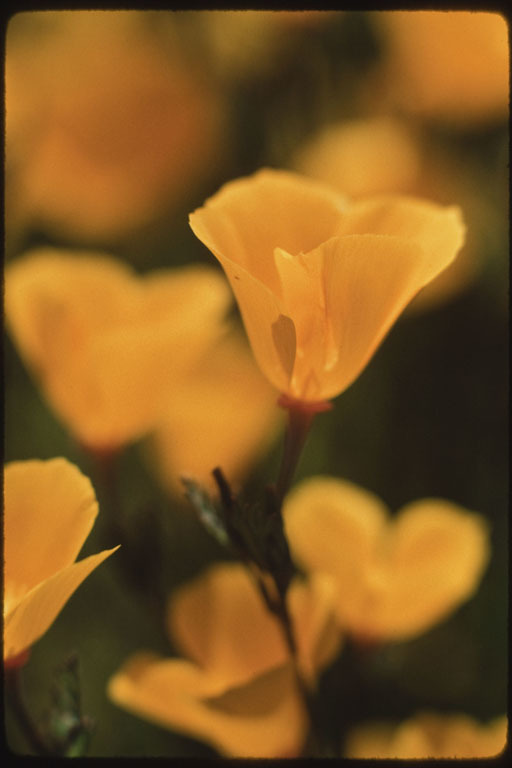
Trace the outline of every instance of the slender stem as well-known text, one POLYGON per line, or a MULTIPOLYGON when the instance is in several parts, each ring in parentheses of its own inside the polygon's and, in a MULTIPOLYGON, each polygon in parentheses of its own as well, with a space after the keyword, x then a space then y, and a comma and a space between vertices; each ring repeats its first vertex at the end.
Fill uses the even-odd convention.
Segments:
POLYGON ((319 720, 313 691, 305 680, 300 668, 297 642, 295 638, 292 621, 284 595, 279 595, 279 601, 274 607, 274 612, 280 623, 289 652, 293 667, 297 687, 309 719, 310 729, 309 752, 311 757, 334 756, 326 751, 320 733, 319 720))
POLYGON ((276 495, 280 506, 290 486, 314 418, 315 414, 322 411, 328 410, 332 407, 330 403, 326 401, 313 402, 309 403, 294 400, 283 394, 277 403, 288 411, 288 426, 286 431, 280 470, 276 484, 276 495))
POLYGON ((21 674, 22 666, 13 666, 11 667, 6 667, 4 672, 6 687, 11 705, 19 725, 27 741, 30 745, 33 751, 40 756, 50 756, 52 752, 30 716, 25 704, 22 688, 21 674))

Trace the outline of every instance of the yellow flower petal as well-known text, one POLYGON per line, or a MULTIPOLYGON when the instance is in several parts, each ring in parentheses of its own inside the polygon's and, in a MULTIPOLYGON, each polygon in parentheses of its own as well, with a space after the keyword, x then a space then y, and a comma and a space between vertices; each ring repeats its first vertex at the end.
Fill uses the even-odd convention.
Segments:
POLYGON ((463 241, 465 232, 459 208, 446 208, 411 197, 381 197, 348 205, 339 194, 320 183, 288 172, 263 170, 251 177, 230 182, 189 217, 193 232, 208 246, 224 268, 240 308, 245 327, 258 364, 271 383, 294 400, 321 401, 341 393, 361 371, 396 318, 415 294, 452 262, 463 241))
POLYGON ((504 16, 497 13, 465 11, 445 12, 433 11, 398 12, 377 13, 376 20, 384 35, 387 54, 383 72, 384 78, 382 92, 395 107, 417 115, 465 124, 476 124, 506 118, 509 101, 509 47, 507 21, 504 16), (473 55, 476 49, 480 55, 473 55))
POLYGON ((43 249, 16 260, 6 268, 6 313, 8 325, 24 359, 40 382, 47 399, 77 438, 86 445, 97 448, 114 448, 139 437, 153 427, 184 371, 193 365, 223 330, 223 316, 230 300, 229 289, 223 277, 211 268, 200 265, 173 270, 164 270, 140 279, 125 265, 101 254, 78 255, 43 249))
POLYGON ((340 582, 352 581, 352 590, 356 588, 359 564, 368 562, 371 557, 375 544, 385 526, 388 509, 376 496, 348 482, 334 478, 318 476, 309 479, 294 487, 286 498, 283 510, 286 532, 295 557, 313 573, 333 574, 340 582))
POLYGON ((408 193, 414 190, 420 173, 420 152, 411 130, 395 118, 378 116, 341 121, 324 126, 303 144, 292 159, 293 167, 300 172, 329 184, 351 198, 379 194, 408 193))
POLYGON ((202 573, 195 579, 176 590, 171 599, 168 618, 170 636, 175 639, 182 651, 205 669, 212 670, 231 684, 241 683, 253 678, 264 671, 284 663, 287 658, 287 652, 281 631, 276 619, 268 612, 256 587, 244 566, 227 563, 214 566, 202 573))
POLYGON ((4 581, 9 608, 13 608, 14 594, 19 599, 38 584, 74 562, 94 523, 98 510, 98 506, 90 480, 75 466, 62 457, 46 461, 33 460, 8 463, 4 471, 4 581))
POLYGON ((92 527, 98 511, 98 507, 91 483, 78 468, 62 457, 46 461, 33 460, 8 463, 4 471, 4 658, 13 658, 28 648, 46 632, 66 602, 81 583, 115 548, 89 557, 77 563, 74 562, 92 527))
POLYGON ((178 660, 160 660, 145 653, 132 658, 109 682, 108 694, 119 705, 162 726, 181 731, 208 742, 223 754, 233 757, 250 757, 254 758, 296 756, 306 735, 306 718, 297 693, 292 670, 287 666, 269 671, 245 685, 216 693, 217 682, 189 662, 178 660))
POLYGON ((184 379, 181 388, 177 388, 169 405, 150 441, 147 452, 148 465, 156 470, 163 485, 174 494, 184 494, 180 476, 192 477, 211 490, 216 489, 211 473, 216 466, 220 466, 231 485, 239 483, 255 461, 260 457, 276 435, 282 423, 282 412, 277 406, 277 393, 267 382, 255 364, 245 339, 239 334, 232 333, 211 349, 184 379))
POLYGON ((387 554, 389 558, 389 593, 392 598, 383 608, 380 620, 384 632, 398 636, 409 633, 412 627, 416 633, 428 628, 444 617, 475 592, 490 555, 488 525, 483 517, 469 512, 447 501, 436 499, 424 499, 408 505, 400 511, 394 523, 387 554))
POLYGON ((355 202, 344 215, 338 230, 339 235, 373 234, 401 238, 420 247, 423 252, 418 288, 431 280, 454 259, 457 252, 464 242, 465 229, 460 210, 457 206, 444 207, 435 203, 412 197, 396 195, 377 197, 355 202))
POLYGON ((251 176, 226 183, 216 195, 208 200, 205 206, 193 212, 189 218, 191 228, 196 235, 215 255, 222 263, 226 259, 243 268, 279 296, 279 281, 273 259, 274 248, 279 247, 291 254, 309 251, 328 239, 332 235, 345 204, 344 198, 324 185, 288 172, 263 169, 251 176))
POLYGON ((336 621, 333 610, 335 602, 335 589, 332 579, 324 574, 314 574, 307 582, 296 580, 292 582, 288 595, 289 610, 293 619, 295 636, 297 641, 298 659, 301 672, 305 680, 313 684, 320 670, 332 661, 341 648, 341 633, 336 621))
MULTIPOLYGON (((170 14, 158 27, 168 44, 160 45, 153 34, 144 11, 73 11, 38 13, 34 24, 34 14, 18 13, 10 21, 6 41, 6 140, 9 158, 6 188, 22 227, 35 221, 45 231, 73 242, 126 242, 135 235, 142 239, 144 225, 179 213, 195 187, 218 169, 229 143, 222 92, 207 72, 200 72, 184 51, 181 27, 170 14), (165 26, 172 30, 168 40, 165 26)), ((12 215, 6 225, 12 231, 12 215)))
POLYGON ((358 727, 349 734, 345 749, 345 756, 354 759, 414 759, 473 758, 496 757, 506 747, 508 722, 505 716, 497 718, 484 725, 465 715, 438 715, 428 712, 422 712, 398 726, 381 723, 370 724, 358 727))
MULTIPOLYGON (((397 236, 367 235, 349 235, 331 240, 322 247, 325 261, 324 274, 326 315, 328 319, 328 341, 324 342, 325 352, 324 370, 321 380, 322 384, 316 399, 328 399, 345 390, 361 372, 404 308, 424 284, 427 255, 417 244, 397 236)), ((300 398, 300 389, 295 395, 300 398)))
MULTIPOLYGON (((14 657, 30 646, 44 634, 51 625, 65 604, 78 587, 96 567, 115 551, 118 547, 90 556, 61 570, 40 583, 27 593, 4 618, 4 658, 14 657)), ((60 542, 54 541, 54 551, 58 552, 60 542)))
POLYGON ((422 500, 406 506, 394 519, 389 518, 383 504, 371 494, 347 482, 330 478, 312 478, 296 488, 287 498, 284 509, 285 523, 293 555, 308 572, 326 574, 334 582, 336 611, 341 626, 361 637, 385 640, 404 639, 424 631, 445 617, 475 591, 489 557, 488 527, 484 518, 443 500, 422 500))
MULTIPOLYGON (((205 669, 226 680, 226 684, 238 684, 254 678, 264 671, 285 663, 289 658, 289 651, 284 640, 282 630, 274 616, 266 608, 256 586, 245 567, 236 563, 215 564, 191 582, 177 589, 170 601, 168 619, 169 633, 183 652, 205 669)), ((329 579, 319 576, 307 581, 298 578, 292 581, 288 594, 289 608, 297 641, 301 669, 308 680, 313 681, 319 670, 333 658, 339 647, 340 632, 333 622, 333 588, 329 579)))

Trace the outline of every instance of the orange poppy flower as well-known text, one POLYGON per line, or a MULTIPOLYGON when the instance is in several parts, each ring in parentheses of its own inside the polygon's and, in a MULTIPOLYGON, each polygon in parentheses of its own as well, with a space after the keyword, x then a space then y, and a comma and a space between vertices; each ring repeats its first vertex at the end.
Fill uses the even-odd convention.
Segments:
POLYGON ((85 243, 115 243, 163 216, 180 210, 193 190, 211 173, 227 149, 225 110, 219 90, 207 74, 201 71, 187 55, 178 32, 166 47, 150 29, 146 11, 79 11, 17 13, 9 23, 6 41, 6 190, 9 207, 8 228, 35 225, 50 232, 59 232, 85 243))
POLYGON ((335 591, 335 611, 341 627, 361 640, 390 641, 407 639, 425 631, 448 615, 475 592, 490 555, 488 526, 484 518, 447 501, 436 499, 424 499, 408 504, 392 519, 384 503, 372 494, 346 481, 329 477, 313 477, 296 486, 286 498, 283 513, 292 555, 305 571, 331 577, 335 591))
MULTIPOLYGON (((245 567, 235 563, 215 564, 190 583, 178 588, 170 600, 168 623, 169 632, 187 658, 161 658, 145 652, 133 656, 111 679, 108 688, 109 695, 117 704, 140 716, 166 727, 187 733, 211 744, 221 753, 233 757, 276 757, 297 756, 306 737, 307 723, 283 636, 275 618, 267 610, 245 567)), ((298 580, 291 584, 289 603, 298 642, 300 665, 305 678, 312 680, 339 648, 339 634, 332 622, 330 611, 330 586, 322 579, 306 583, 298 580)))
POLYGON ((94 523, 99 509, 91 483, 74 465, 61 457, 45 461, 33 460, 8 463, 4 470, 4 495, 5 499, 4 528, 4 662, 12 662, 31 647, 49 628, 69 598, 90 573, 118 547, 106 550, 77 562, 76 558, 94 523))
POLYGON ((9 263, 5 271, 5 304, 7 324, 22 356, 40 384, 49 403, 80 442, 93 449, 112 450, 140 437, 154 426, 182 376, 218 338, 224 327, 224 315, 230 301, 229 288, 221 275, 209 267, 201 265, 157 271, 140 278, 125 264, 103 254, 78 254, 43 248, 9 263))
POLYGON ((416 293, 453 260, 464 239, 464 229, 459 208, 442 206, 409 197, 379 197, 349 204, 339 193, 320 183, 289 172, 265 169, 252 176, 230 182, 189 217, 192 230, 222 264, 239 305, 249 339, 259 367, 275 387, 294 400, 310 402, 330 400, 348 387, 358 376, 404 307, 416 293))

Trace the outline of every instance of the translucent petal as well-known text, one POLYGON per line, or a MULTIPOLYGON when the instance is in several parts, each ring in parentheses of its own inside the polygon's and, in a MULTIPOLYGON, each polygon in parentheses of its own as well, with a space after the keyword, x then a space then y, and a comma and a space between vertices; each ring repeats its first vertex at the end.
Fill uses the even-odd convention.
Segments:
POLYGON ((98 511, 98 507, 93 488, 88 478, 83 475, 78 468, 62 457, 45 461, 33 460, 8 463, 4 471, 4 581, 6 597, 11 611, 17 601, 27 592, 62 569, 74 562, 92 527, 98 511))
POLYGON ((369 234, 343 236, 332 239, 322 247, 324 252, 324 280, 327 324, 329 329, 330 361, 326 366, 322 380, 322 398, 328 399, 338 394, 348 387, 361 372, 403 309, 424 284, 426 271, 429 266, 429 255, 417 241, 400 237, 369 234), (337 356, 332 353, 334 349, 338 350, 337 356))
POLYGON ((264 169, 252 176, 229 182, 201 208, 190 215, 190 224, 195 234, 214 254, 218 259, 226 258, 247 270, 270 289, 278 295, 279 282, 273 258, 274 248, 279 247, 293 255, 309 251, 334 235, 345 201, 338 193, 317 182, 289 172, 264 169))
POLYGON ((422 199, 405 196, 383 196, 356 202, 350 207, 341 219, 337 234, 342 235, 360 235, 365 234, 380 235, 401 238, 420 246, 423 252, 419 281, 421 286, 430 281, 453 260, 464 241, 465 227, 460 209, 456 206, 442 206, 422 199))
POLYGON ((23 598, 5 618, 4 623, 4 658, 14 657, 30 646, 44 634, 51 625, 71 595, 92 571, 111 554, 115 551, 117 547, 88 557, 57 572, 25 594, 23 598))

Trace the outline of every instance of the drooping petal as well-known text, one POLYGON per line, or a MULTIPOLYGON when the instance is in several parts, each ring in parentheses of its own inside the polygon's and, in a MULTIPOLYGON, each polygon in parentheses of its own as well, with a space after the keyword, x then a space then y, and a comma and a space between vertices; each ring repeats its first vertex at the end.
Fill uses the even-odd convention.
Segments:
POLYGON ((271 758, 297 755, 306 734, 306 718, 297 693, 292 671, 288 665, 271 670, 241 687, 219 691, 219 678, 213 678, 189 662, 178 660, 161 660, 146 654, 140 654, 129 660, 109 682, 108 695, 119 705, 162 726, 178 730, 210 743, 223 754, 233 757, 271 758))
MULTIPOLYGON (((15 657, 30 646, 44 634, 51 625, 67 601, 79 586, 96 567, 115 551, 118 547, 90 556, 59 571, 37 585, 27 593, 4 618, 4 659, 15 657)), ((59 547, 59 543, 54 543, 54 549, 57 555, 59 547)))
POLYGON ((251 176, 226 183, 203 207, 190 214, 190 226, 196 235, 224 265, 224 258, 243 267, 279 296, 279 282, 273 258, 274 248, 279 247, 292 254, 309 251, 333 236, 345 203, 344 198, 320 183, 289 172, 264 169, 251 176))
POLYGON ((8 463, 4 471, 4 583, 10 610, 14 607, 13 601, 21 599, 25 593, 74 562, 92 527, 98 511, 98 506, 90 480, 75 466, 62 457, 45 461, 33 460, 8 463))

